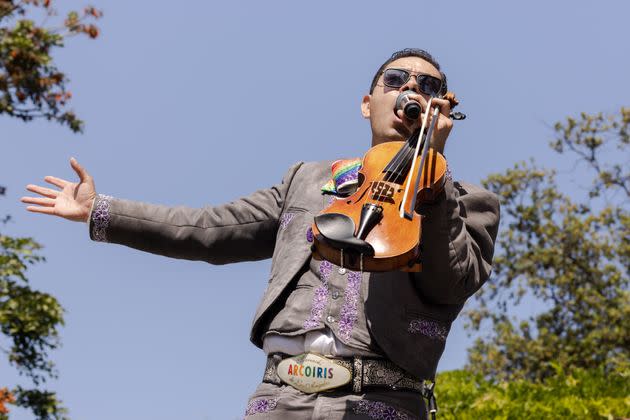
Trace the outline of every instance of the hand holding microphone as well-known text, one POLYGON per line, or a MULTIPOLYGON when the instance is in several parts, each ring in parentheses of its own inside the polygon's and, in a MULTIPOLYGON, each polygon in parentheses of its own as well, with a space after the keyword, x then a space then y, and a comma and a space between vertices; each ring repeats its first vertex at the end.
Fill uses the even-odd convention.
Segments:
MULTIPOLYGON (((422 114, 426 112, 426 102, 418 93, 413 90, 405 90, 399 94, 396 100, 393 112, 403 119, 403 124, 409 129, 410 133, 420 128, 422 114)), ((453 126, 453 119, 462 119, 457 116, 452 115, 450 98, 432 97, 431 102, 431 108, 435 108, 439 109, 438 118, 431 140, 431 147, 442 154, 443 152, 446 140, 453 126)), ((427 123, 430 123, 432 115, 427 119, 427 123)), ((432 109, 431 114, 434 114, 432 109)))
MULTIPOLYGON (((423 110, 422 105, 417 101, 408 97, 416 93, 412 90, 406 90, 399 95, 396 101, 395 108, 396 113, 401 109, 406 117, 411 120, 418 120, 423 110)), ((449 117, 454 120, 462 120, 466 118, 466 115, 460 112, 449 112, 449 117)), ((448 92, 445 98, 451 102, 451 108, 457 105, 459 102, 455 99, 454 94, 448 92), (448 95, 451 94, 452 100, 448 95)))

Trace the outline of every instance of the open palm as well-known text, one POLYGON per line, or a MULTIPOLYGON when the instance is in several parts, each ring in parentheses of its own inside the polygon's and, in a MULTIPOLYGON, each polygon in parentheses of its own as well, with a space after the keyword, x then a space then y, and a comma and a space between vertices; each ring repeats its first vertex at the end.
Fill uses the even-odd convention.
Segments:
POLYGON ((26 208, 28 211, 58 216, 74 221, 87 221, 93 201, 96 196, 95 185, 93 179, 81 165, 73 158, 70 161, 71 166, 79 177, 80 182, 76 183, 68 181, 52 176, 46 176, 44 180, 60 189, 53 189, 30 184, 25 188, 29 191, 39 194, 41 197, 22 197, 21 201, 30 205, 26 208))

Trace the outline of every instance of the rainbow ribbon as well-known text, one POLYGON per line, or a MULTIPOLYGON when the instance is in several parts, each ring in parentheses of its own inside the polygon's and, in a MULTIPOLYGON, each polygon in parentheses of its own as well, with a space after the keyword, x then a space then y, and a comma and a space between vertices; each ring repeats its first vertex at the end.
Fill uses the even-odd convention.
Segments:
POLYGON ((339 195, 345 195, 352 191, 355 186, 358 182, 358 173, 361 166, 361 159, 358 158, 354 159, 346 159, 333 162, 332 167, 332 178, 325 184, 321 188, 322 192, 339 195))

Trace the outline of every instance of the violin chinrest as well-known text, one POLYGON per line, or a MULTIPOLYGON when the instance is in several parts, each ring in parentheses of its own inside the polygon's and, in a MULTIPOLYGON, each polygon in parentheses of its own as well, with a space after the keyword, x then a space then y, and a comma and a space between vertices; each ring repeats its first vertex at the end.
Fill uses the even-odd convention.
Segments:
POLYGON ((358 253, 367 256, 374 256, 375 252, 373 247, 367 242, 354 236, 356 228, 354 221, 346 215, 338 213, 325 213, 315 217, 314 221, 318 231, 327 242, 335 248, 358 253))

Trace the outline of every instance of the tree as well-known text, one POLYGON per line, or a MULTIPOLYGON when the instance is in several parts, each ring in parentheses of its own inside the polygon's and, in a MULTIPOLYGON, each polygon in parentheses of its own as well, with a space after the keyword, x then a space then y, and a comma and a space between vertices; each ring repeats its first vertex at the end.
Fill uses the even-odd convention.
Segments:
MULTIPOLYGON (((58 301, 49 294, 34 290, 30 287, 25 274, 28 265, 42 261, 43 257, 37 253, 41 246, 30 238, 14 238, 0 234, 0 332, 11 342, 10 349, 0 348, 8 357, 9 363, 16 367, 19 373, 28 377, 37 386, 43 384, 50 377, 55 377, 54 364, 48 359, 48 352, 56 348, 59 343, 58 329, 63 323, 63 309, 58 301)), ((39 419, 62 418, 65 411, 61 406, 54 393, 37 388, 27 389, 19 386, 10 391, 4 389, 5 402, 13 403, 32 410, 39 419)), ((7 415, 0 409, 0 418, 7 415)))
POLYGON ((571 197, 559 188, 555 171, 541 168, 533 162, 517 164, 502 174, 493 174, 483 184, 500 196, 502 203, 502 220, 492 280, 478 293, 477 307, 467 312, 472 330, 483 331, 489 323, 491 332, 478 338, 469 352, 468 368, 491 380, 544 380, 561 371, 570 373, 576 369, 601 370, 608 374, 630 373, 630 335, 627 322, 630 317, 629 273, 630 269, 630 167, 628 159, 630 108, 622 108, 618 114, 608 116, 583 114, 578 118, 570 118, 554 126, 556 137, 551 146, 559 154, 570 153, 576 157, 581 183, 589 173, 594 175, 584 197, 571 197), (526 319, 517 319, 510 313, 515 306, 534 299, 544 307, 541 312, 526 319))
MULTIPOLYGON (((58 27, 44 27, 24 17, 28 15, 41 16, 44 21, 54 20, 57 13, 50 0, 0 0, 0 113, 27 122, 41 117, 67 126, 74 132, 81 132, 84 123, 67 107, 72 95, 66 87, 68 82, 66 75, 56 67, 51 53, 57 48, 61 48, 68 37, 82 34, 95 39, 98 35, 98 28, 90 22, 101 17, 102 13, 93 7, 87 7, 80 13, 72 11, 58 27)), ((63 309, 58 300, 49 294, 32 289, 26 276, 28 266, 45 260, 39 253, 40 245, 31 238, 14 238, 0 233, 0 352, 6 354, 9 362, 22 375, 28 378, 34 387, 17 386, 10 390, 0 382, 0 420, 8 418, 9 411, 6 404, 14 404, 31 410, 38 419, 65 419, 65 411, 55 393, 41 388, 47 380, 57 376, 53 363, 49 358, 49 352, 59 346, 59 328, 63 323, 63 309)), ((5 195, 5 188, 0 186, 0 195, 5 195)), ((9 216, 3 216, 4 224, 9 220, 9 216)))
POLYGON ((100 18, 102 13, 93 7, 86 7, 81 14, 73 11, 68 14, 63 24, 56 28, 46 28, 36 25, 33 20, 23 18, 30 9, 37 9, 47 17, 55 17, 56 11, 52 7, 50 0, 0 0, 0 113, 28 122, 36 118, 45 118, 68 126, 73 132, 82 131, 83 122, 71 111, 65 109, 72 95, 66 88, 68 80, 65 74, 56 67, 50 52, 56 47, 63 47, 65 38, 73 35, 84 34, 95 39, 100 33, 95 25, 86 23, 87 20, 100 18))
POLYGON ((605 374, 602 369, 590 370, 575 369, 571 374, 559 371, 553 376, 548 378, 542 383, 521 379, 499 382, 485 380, 482 375, 463 370, 439 373, 437 378, 438 384, 436 391, 439 407, 439 419, 450 420, 507 419, 513 420, 526 419, 562 420, 567 419, 626 419, 630 410, 630 403, 627 398, 630 393, 630 383, 625 376, 605 374))

